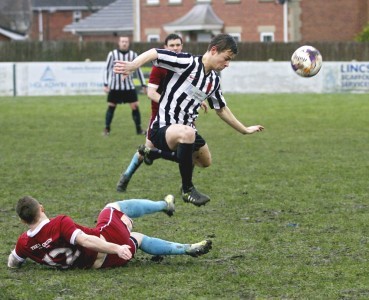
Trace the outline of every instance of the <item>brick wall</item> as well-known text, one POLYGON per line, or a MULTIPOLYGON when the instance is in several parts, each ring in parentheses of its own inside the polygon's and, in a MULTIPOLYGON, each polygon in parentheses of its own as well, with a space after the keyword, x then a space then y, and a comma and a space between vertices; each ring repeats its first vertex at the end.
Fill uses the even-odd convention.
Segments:
MULTIPOLYGON (((222 0, 213 0, 211 3, 213 9, 217 16, 223 20, 225 27, 236 26, 242 26, 241 41, 260 41, 260 35, 257 29, 260 26, 276 26, 275 37, 275 41, 283 41, 283 9, 281 5, 277 5, 274 1, 244 0, 237 2, 229 2, 222 0)), ((141 40, 146 42, 145 28, 160 28, 160 39, 163 40, 167 34, 161 25, 174 21, 183 16, 190 11, 196 1, 184 1, 179 5, 171 5, 166 1, 160 1, 160 4, 154 6, 146 4, 146 0, 141 0, 141 40)))
MULTIPOLYGON (((55 11, 57 12, 42 11, 43 37, 43 41, 62 40, 78 41, 78 36, 73 34, 69 32, 64 32, 63 28, 73 22, 73 11, 55 11)), ((29 35, 31 40, 39 40, 39 12, 34 12, 33 16, 33 20, 29 35)), ((82 12, 82 17, 84 18, 92 13, 86 12, 82 12)))
MULTIPOLYGON (((289 31, 289 41, 301 42, 312 41, 353 41, 354 38, 369 21, 369 0, 289 0, 289 17, 288 21, 289 31)), ((211 3, 214 11, 224 22, 224 26, 242 26, 242 31, 241 40, 247 42, 256 42, 260 39, 258 30, 258 26, 275 26, 275 42, 283 42, 283 6, 277 4, 273 1, 259 0, 243 0, 231 3, 224 0, 212 0, 211 3)), ((181 5, 169 5, 167 1, 161 0, 159 5, 153 6, 146 4, 146 0, 141 0, 141 40, 146 41, 145 29, 150 28, 160 28, 160 39, 163 40, 167 34, 161 25, 174 21, 183 16, 192 8, 196 1, 183 0, 181 5)))
POLYGON ((302 24, 301 31, 303 41, 353 41, 356 34, 362 30, 364 26, 368 21, 368 0, 336 0, 332 1, 310 0, 302 0, 301 4, 302 10, 301 20, 302 24))

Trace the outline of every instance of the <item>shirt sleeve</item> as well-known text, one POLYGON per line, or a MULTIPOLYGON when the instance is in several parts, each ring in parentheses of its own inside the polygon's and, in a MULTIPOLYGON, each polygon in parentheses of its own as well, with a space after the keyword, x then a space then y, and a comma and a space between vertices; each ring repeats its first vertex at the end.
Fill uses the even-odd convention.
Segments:
POLYGON ((216 85, 217 87, 214 91, 208 98, 208 102, 211 109, 222 109, 220 108, 227 106, 226 101, 222 93, 222 90, 221 90, 219 77, 217 77, 217 80, 216 85))
POLYGON ((18 239, 15 247, 13 251, 12 249, 11 255, 20 263, 23 263, 26 259, 28 257, 26 244, 27 242, 26 233, 23 233, 18 239))
POLYGON ((10 254, 8 258, 8 267, 11 268, 18 268, 25 262, 25 258, 23 258, 17 255, 17 254, 14 248, 10 254))
POLYGON ((109 81, 110 79, 113 66, 113 55, 110 51, 107 57, 105 66, 103 74, 103 82, 104 86, 108 86, 109 85, 109 81))
POLYGON ((161 67, 172 71, 180 74, 184 72, 188 67, 192 65, 194 59, 192 55, 188 53, 178 53, 171 51, 163 49, 156 49, 156 50, 158 54, 158 58, 157 59, 153 61, 154 66, 161 67))
POLYGON ((165 77, 167 73, 167 70, 165 69, 154 66, 153 65, 149 78, 149 83, 148 85, 152 87, 157 87, 160 85, 162 81, 165 77))
POLYGON ((70 244, 75 245, 76 241, 76 238, 79 232, 81 232, 81 229, 77 228, 76 224, 74 222, 71 218, 67 216, 63 216, 63 217, 60 224, 60 235, 64 237, 65 240, 70 242, 70 244))

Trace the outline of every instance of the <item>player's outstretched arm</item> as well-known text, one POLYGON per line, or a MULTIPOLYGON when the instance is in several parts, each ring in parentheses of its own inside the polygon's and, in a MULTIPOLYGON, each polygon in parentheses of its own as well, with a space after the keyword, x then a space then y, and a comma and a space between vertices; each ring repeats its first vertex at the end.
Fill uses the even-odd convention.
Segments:
POLYGON ((114 66, 113 70, 116 74, 120 74, 128 76, 129 75, 136 70, 145 64, 158 58, 158 54, 156 50, 156 49, 153 48, 149 50, 145 52, 144 52, 138 56, 132 61, 125 61, 117 60, 114 62, 114 66))
POLYGON ((261 131, 265 128, 261 125, 257 125, 249 126, 248 127, 242 124, 233 114, 230 109, 226 106, 224 107, 216 110, 217 115, 225 122, 230 126, 239 132, 243 134, 252 134, 252 133, 261 131))
POLYGON ((157 92, 158 86, 151 86, 149 85, 147 89, 147 95, 149 99, 157 103, 159 103, 159 102, 161 95, 157 92))
POLYGON ((129 249, 131 247, 128 245, 120 245, 108 242, 96 236, 86 234, 82 232, 81 232, 77 235, 76 239, 76 243, 84 247, 98 252, 110 254, 116 254, 121 258, 127 260, 131 259, 132 255, 129 249))

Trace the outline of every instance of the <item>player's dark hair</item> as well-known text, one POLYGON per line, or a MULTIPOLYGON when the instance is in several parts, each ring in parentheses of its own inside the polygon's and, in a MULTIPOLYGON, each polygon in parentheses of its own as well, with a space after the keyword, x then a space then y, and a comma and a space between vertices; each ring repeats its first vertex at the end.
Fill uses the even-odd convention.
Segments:
POLYGON ((172 33, 173 34, 169 34, 165 39, 165 45, 167 45, 169 40, 173 40, 178 39, 181 41, 181 45, 183 43, 182 36, 181 38, 178 34, 172 33))
POLYGON ((227 34, 219 34, 214 37, 211 41, 208 46, 208 52, 214 45, 217 49, 217 52, 220 53, 224 51, 229 50, 234 54, 238 54, 238 50, 237 43, 233 37, 231 35, 227 34))
POLYGON ((16 212, 20 218, 28 224, 31 224, 35 222, 38 214, 39 208, 39 203, 37 200, 30 196, 24 196, 23 198, 19 199, 16 208, 16 212))

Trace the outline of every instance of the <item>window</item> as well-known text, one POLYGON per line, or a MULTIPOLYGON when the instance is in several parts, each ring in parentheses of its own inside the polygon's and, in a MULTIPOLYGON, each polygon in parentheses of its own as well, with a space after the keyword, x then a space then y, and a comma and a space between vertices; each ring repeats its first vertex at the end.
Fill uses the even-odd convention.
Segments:
POLYGON ((81 11, 77 10, 75 11, 73 11, 73 21, 75 22, 79 22, 82 17, 82 15, 81 11))
POLYGON ((210 33, 203 32, 199 32, 197 35, 197 42, 210 42, 212 37, 210 33))
POLYGON ((147 36, 147 42, 159 42, 160 40, 160 35, 156 34, 150 34, 148 35, 147 36))
POLYGON ((260 41, 263 42, 274 42, 274 33, 272 32, 261 32, 260 35, 260 41))
POLYGON ((233 37, 236 41, 236 42, 240 42, 241 40, 241 33, 228 33, 229 35, 233 37))
POLYGON ((200 3, 211 3, 211 0, 198 0, 195 2, 200 3))
POLYGON ((181 4, 182 2, 182 0, 168 0, 168 3, 171 4, 181 4))
POLYGON ((156 5, 160 4, 160 1, 158 0, 148 0, 145 2, 149 5, 156 5))

